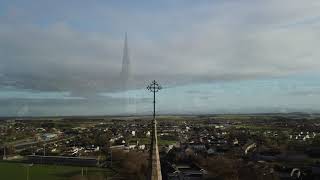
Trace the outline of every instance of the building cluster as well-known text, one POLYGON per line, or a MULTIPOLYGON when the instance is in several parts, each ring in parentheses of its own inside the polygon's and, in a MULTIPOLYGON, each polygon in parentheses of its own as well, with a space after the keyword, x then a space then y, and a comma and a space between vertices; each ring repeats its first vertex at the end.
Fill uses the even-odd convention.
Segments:
MULTIPOLYGON (((213 167, 216 161, 229 161, 239 166, 233 168, 234 172, 229 172, 235 176, 247 171, 257 172, 256 176, 275 177, 282 179, 299 179, 320 177, 320 164, 318 160, 320 156, 320 131, 318 119, 307 119, 273 116, 263 117, 236 118, 230 117, 224 118, 205 116, 191 116, 178 119, 169 117, 158 119, 158 142, 161 161, 162 177, 169 179, 202 179, 206 177, 218 177, 213 167)), ((89 161, 100 166, 106 166, 113 160, 112 153, 116 151, 148 153, 150 149, 151 129, 150 117, 136 117, 132 118, 122 117, 110 118, 89 119, 32 120, 0 121, 0 132, 1 138, 0 151, 4 158, 23 158, 28 157, 38 163, 43 156, 47 163, 55 161, 74 164, 89 161)))

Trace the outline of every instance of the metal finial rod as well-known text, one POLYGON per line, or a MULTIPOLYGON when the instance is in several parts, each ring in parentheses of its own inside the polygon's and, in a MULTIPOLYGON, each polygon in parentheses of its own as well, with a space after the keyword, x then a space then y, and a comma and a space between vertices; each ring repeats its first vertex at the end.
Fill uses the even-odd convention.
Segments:
POLYGON ((155 93, 161 90, 163 88, 154 80, 153 79, 152 83, 147 86, 147 90, 148 90, 153 93, 154 97, 153 98, 153 103, 154 107, 153 111, 154 109, 153 114, 153 118, 155 121, 155 102, 156 104, 155 97, 155 93))

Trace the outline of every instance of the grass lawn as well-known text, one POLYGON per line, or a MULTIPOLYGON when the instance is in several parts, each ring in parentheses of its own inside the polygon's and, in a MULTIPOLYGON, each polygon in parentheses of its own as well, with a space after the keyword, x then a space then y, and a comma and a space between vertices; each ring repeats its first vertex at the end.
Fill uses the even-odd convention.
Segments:
MULTIPOLYGON (((3 162, 0 162, 0 179, 7 180, 27 180, 27 168, 29 168, 29 180, 68 180, 77 177, 80 177, 76 179, 87 179, 86 177, 81 178, 82 170, 82 167, 67 166, 45 165, 38 165, 28 166, 28 164, 3 162)), ((87 174, 90 179, 103 179, 106 177, 110 177, 114 174, 112 170, 106 169, 91 167, 87 169, 87 174)), ((86 168, 84 168, 84 176, 86 175, 86 168)))
POLYGON ((158 137, 158 144, 159 146, 172 145, 176 143, 178 141, 172 140, 164 140, 160 138, 162 137, 158 137))
POLYGON ((150 144, 150 138, 146 137, 140 138, 133 137, 135 138, 131 138, 129 141, 129 144, 136 144, 137 141, 139 141, 139 144, 150 144))

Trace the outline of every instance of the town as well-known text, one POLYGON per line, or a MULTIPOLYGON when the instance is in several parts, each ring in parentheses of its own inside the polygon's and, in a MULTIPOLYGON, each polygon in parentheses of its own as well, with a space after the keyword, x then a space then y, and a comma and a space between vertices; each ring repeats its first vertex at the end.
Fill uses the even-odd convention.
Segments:
MULTIPOLYGON (((289 113, 287 114, 227 114, 205 115, 162 115, 157 117, 158 125, 158 142, 161 164, 162 178, 170 180, 191 179, 320 179, 320 114, 289 113)), ((2 159, 0 163, 0 173, 6 177, 16 179, 29 176, 33 179, 41 179, 41 175, 37 174, 36 168, 68 167, 72 169, 68 174, 68 178, 91 179, 146 179, 148 172, 148 154, 150 149, 151 123, 152 117, 148 116, 115 117, 107 116, 98 116, 94 117, 45 117, 3 118, 0 122, 0 143, 2 159), (20 169, 20 173, 10 174, 20 169), (12 169, 6 171, 7 166, 12 169), (25 171, 27 165, 28 172, 25 171)), ((50 176, 57 176, 62 174, 58 173, 50 176)))

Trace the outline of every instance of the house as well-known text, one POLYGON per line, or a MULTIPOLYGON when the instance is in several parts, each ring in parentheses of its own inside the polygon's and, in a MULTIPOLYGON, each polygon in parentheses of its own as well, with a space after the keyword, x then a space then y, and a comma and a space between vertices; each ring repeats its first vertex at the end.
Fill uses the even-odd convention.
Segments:
POLYGON ((51 140, 57 137, 57 134, 51 133, 46 133, 42 135, 41 138, 46 141, 51 140))
POLYGON ((172 166, 174 170, 174 172, 170 173, 167 174, 169 180, 199 180, 203 179, 204 175, 206 172, 200 168, 196 166, 193 164, 179 164, 177 165, 173 164, 172 166))

